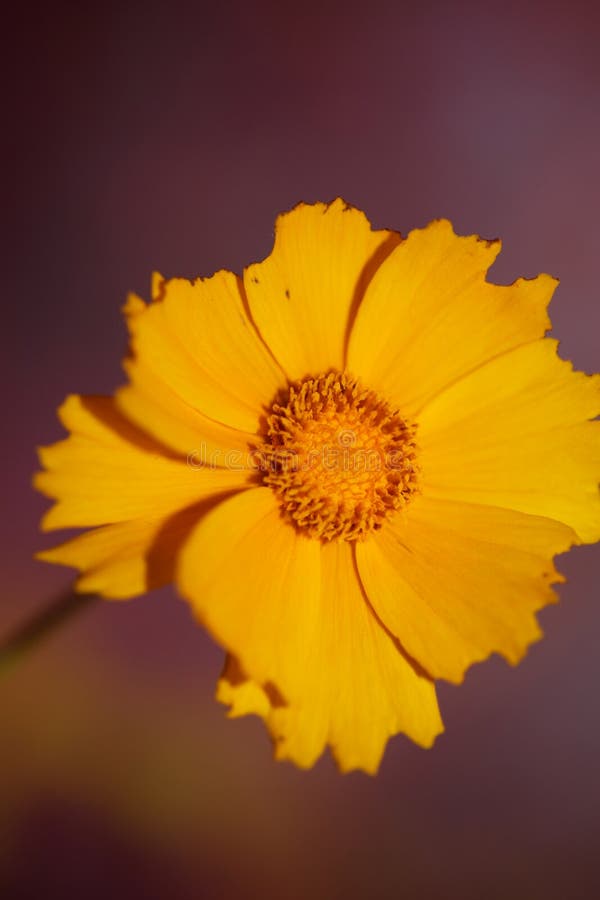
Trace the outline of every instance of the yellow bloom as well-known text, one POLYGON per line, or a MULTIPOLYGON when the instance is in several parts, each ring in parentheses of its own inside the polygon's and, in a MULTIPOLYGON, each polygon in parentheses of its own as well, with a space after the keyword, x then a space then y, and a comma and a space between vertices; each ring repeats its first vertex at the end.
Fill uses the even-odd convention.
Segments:
POLYGON ((586 377, 557 356, 557 342, 543 337, 550 325, 546 308, 557 282, 546 275, 497 287, 484 277, 500 249, 499 242, 455 235, 448 221, 436 221, 404 238, 391 231, 372 231, 364 214, 338 200, 329 205, 300 205, 277 220, 274 250, 265 261, 247 267, 242 279, 226 271, 195 281, 155 277, 151 304, 131 296, 125 310, 131 334, 128 381, 113 397, 69 397, 59 412, 70 437, 42 451, 37 487, 56 501, 43 520, 43 528, 94 527, 39 557, 80 569, 78 589, 121 599, 172 581, 228 655, 217 693, 233 715, 256 713, 265 720, 279 757, 310 767, 329 744, 341 769, 377 770, 388 737, 401 731, 426 748, 442 730, 433 680, 462 681, 466 668, 496 651, 515 664, 541 633, 534 612, 556 599, 551 584, 563 580, 552 563, 553 555, 600 538, 600 423, 591 421, 600 411, 600 376, 586 377))

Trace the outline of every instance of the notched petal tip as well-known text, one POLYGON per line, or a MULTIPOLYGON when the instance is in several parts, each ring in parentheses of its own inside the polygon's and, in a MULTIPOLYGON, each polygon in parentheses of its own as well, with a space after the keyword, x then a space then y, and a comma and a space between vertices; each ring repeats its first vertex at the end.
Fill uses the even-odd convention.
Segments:
POLYGON ((547 273, 538 273, 537 275, 529 277, 520 276, 507 286, 507 287, 516 291, 520 291, 525 295, 535 298, 535 302, 543 307, 547 308, 560 282, 558 278, 547 273))
POLYGON ((338 214, 351 213, 356 214, 371 231, 380 231, 373 227, 365 212, 360 208, 350 203, 339 196, 328 202, 318 201, 313 203, 300 201, 288 210, 284 210, 277 215, 274 228, 276 241, 279 233, 283 227, 288 225, 288 221, 312 213, 335 217, 338 214))
MULTIPOLYGON (((134 292, 129 292, 126 297, 126 301, 120 309, 129 325, 134 321, 137 316, 143 313, 147 310, 148 306, 144 299, 134 292)), ((151 299, 151 303, 159 302, 163 299, 168 283, 168 279, 159 272, 154 270, 151 277, 150 295, 151 299)))
POLYGON ((110 403, 110 397, 100 398, 94 395, 85 396, 73 393, 66 396, 62 403, 57 410, 57 417, 67 432, 75 431, 82 415, 86 415, 87 409, 86 404, 88 400, 93 403, 97 400, 100 402, 110 403))
MULTIPOLYGON (((529 654, 531 648, 540 643, 544 637, 544 632, 540 625, 536 613, 531 616, 530 630, 529 634, 525 638, 514 644, 492 652, 487 658, 491 658, 498 657, 512 668, 516 668, 529 654)), ((556 598, 547 600, 547 604, 553 604, 559 601, 557 596, 556 598)), ((542 611, 539 608, 536 612, 542 611)))
MULTIPOLYGON (((58 500, 52 507, 43 514, 39 524, 39 529, 41 533, 47 533, 56 530, 60 530, 66 527, 76 527, 74 526, 65 526, 60 517, 62 507, 58 500)), ((37 483, 37 490, 49 498, 56 500, 55 493, 37 483)))
MULTIPOLYGON (((31 486, 37 491, 45 496, 53 499, 54 495, 47 483, 47 453, 52 452, 52 446, 42 447, 37 448, 38 457, 41 465, 45 468, 34 473, 31 477, 31 486)), ((39 526, 41 527, 43 522, 43 518, 39 526)))
POLYGON ((457 232, 451 220, 444 217, 431 220, 424 226, 419 228, 415 228, 410 231, 408 236, 422 232, 435 230, 463 241, 471 241, 493 251, 497 255, 502 248, 502 241, 499 237, 489 238, 483 237, 475 233, 465 234, 461 234, 457 232))
POLYGON ((151 295, 153 302, 157 302, 163 299, 166 286, 168 281, 162 274, 157 271, 152 272, 151 285, 151 295))
POLYGON ((128 292, 125 303, 121 308, 121 311, 127 321, 134 318, 146 309, 146 304, 143 299, 133 292, 128 292))
POLYGON ((357 772, 375 777, 378 773, 388 748, 388 743, 393 737, 397 740, 416 744, 420 749, 427 750, 432 749, 438 740, 445 732, 445 727, 440 716, 436 732, 429 729, 427 736, 401 733, 390 733, 386 741, 368 761, 363 755, 358 757, 344 749, 333 746, 330 747, 332 757, 340 773, 345 775, 357 772))
POLYGON ((50 549, 42 550, 34 552, 33 557, 34 560, 41 562, 53 563, 55 560, 54 548, 50 549))
MULTIPOLYGON (((42 469, 46 468, 45 458, 47 453, 53 445, 39 445, 35 447, 35 453, 38 461, 42 467, 42 469)), ((37 489, 36 479, 42 472, 37 471, 32 474, 31 479, 31 483, 33 487, 37 489)))
POLYGON ((432 749, 440 737, 444 735, 446 730, 443 722, 440 717, 439 726, 439 730, 431 735, 431 737, 414 740, 414 742, 423 749, 427 750, 432 749))

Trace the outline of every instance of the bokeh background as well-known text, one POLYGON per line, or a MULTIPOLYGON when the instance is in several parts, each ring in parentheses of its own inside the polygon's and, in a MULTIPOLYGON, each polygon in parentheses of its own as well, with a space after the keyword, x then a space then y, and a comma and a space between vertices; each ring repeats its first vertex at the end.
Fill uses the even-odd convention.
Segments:
MULTIPOLYGON (((375 224, 407 231, 441 215, 450 217, 460 232, 503 237, 505 250, 492 272, 500 283, 550 270, 563 281, 550 310, 563 354, 588 372, 598 367, 600 206, 600 18, 596 3, 307 2, 109 3, 13 6, 3 38, 5 187, 2 358, 2 635, 70 584, 70 572, 31 561, 33 551, 54 541, 37 533, 37 521, 48 504, 29 489, 35 446, 61 436, 54 410, 68 392, 109 393, 120 382, 125 336, 119 309, 129 288, 147 296, 151 271, 190 276, 242 266, 269 253, 274 215, 302 200, 343 198, 364 209, 375 224)), ((255 718, 230 722, 212 698, 222 656, 169 589, 123 604, 97 604, 60 630, 0 683, 0 895, 4 898, 166 898, 316 898, 587 898, 599 895, 600 759, 598 549, 582 547, 560 562, 569 582, 561 588, 562 602, 541 614, 547 636, 515 671, 497 659, 473 668, 461 688, 439 688, 447 732, 428 753, 397 737, 389 746, 379 777, 339 776, 328 758, 307 774, 271 761, 265 730, 255 718)))

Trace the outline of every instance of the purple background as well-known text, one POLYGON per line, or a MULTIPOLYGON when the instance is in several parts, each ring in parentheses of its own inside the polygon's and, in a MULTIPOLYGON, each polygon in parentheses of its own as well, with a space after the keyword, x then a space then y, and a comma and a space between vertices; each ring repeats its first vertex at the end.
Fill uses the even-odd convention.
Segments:
MULTIPOLYGON (((119 309, 129 288, 147 295, 151 271, 191 276, 243 265, 270 252, 274 215, 300 201, 342 197, 365 210, 375 224, 405 231, 447 215, 461 232, 503 237, 505 249, 492 274, 500 282, 549 270, 563 282, 550 309, 563 354, 588 371, 598 367, 598 305, 600 20, 596 3, 306 3, 258 2, 161 6, 150 3, 54 4, 41 12, 20 3, 3 38, 4 84, 10 87, 5 135, 7 274, 4 278, 3 397, 3 633, 70 583, 70 572, 31 561, 33 551, 54 541, 36 533, 45 502, 29 490, 35 446, 60 437, 54 410, 69 391, 109 393, 120 382, 125 336, 119 309)), ((7 898, 285 898, 588 898, 599 892, 600 718, 598 710, 599 549, 581 548, 560 563, 570 580, 561 589, 562 603, 541 614, 547 636, 515 671, 496 659, 472 669, 462 688, 440 687, 447 732, 428 753, 397 737, 389 746, 379 777, 338 776, 328 758, 308 774, 272 761, 265 731, 255 718, 228 723, 212 695, 222 656, 168 590, 124 604, 99 604, 55 635, 0 685, 0 878, 7 898)))

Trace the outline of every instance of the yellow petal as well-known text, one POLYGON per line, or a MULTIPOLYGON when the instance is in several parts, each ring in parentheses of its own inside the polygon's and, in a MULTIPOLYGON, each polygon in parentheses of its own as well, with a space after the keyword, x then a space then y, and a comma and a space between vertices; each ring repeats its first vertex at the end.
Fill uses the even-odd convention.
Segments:
MULTIPOLYGON (((324 751, 327 741, 328 718, 323 713, 322 681, 316 680, 317 691, 307 704, 301 707, 286 704, 272 685, 262 686, 245 674, 236 658, 229 653, 223 672, 217 684, 216 699, 228 707, 228 717, 235 718, 246 715, 257 715, 263 719, 273 742, 275 759, 289 759, 301 768, 307 769, 312 767, 324 751)), ((323 673, 319 673, 319 678, 325 677, 323 673)))
POLYGON ((216 699, 220 702, 229 707, 228 715, 231 719, 246 715, 254 714, 266 719, 271 711, 271 703, 265 689, 247 678, 242 671, 238 661, 234 656, 228 653, 222 674, 217 684, 216 699))
POLYGON ((200 522, 181 552, 178 569, 177 582, 182 594, 190 600, 197 615, 219 642, 238 657, 244 670, 260 683, 274 682, 288 701, 301 696, 304 688, 304 667, 320 626, 319 618, 320 584, 319 543, 298 535, 294 529, 281 521, 279 506, 270 488, 259 487, 241 493, 221 503, 200 522))
POLYGON ((253 317, 261 334, 291 380, 325 372, 332 368, 344 369, 346 343, 352 321, 365 289, 373 273, 400 240, 400 235, 385 230, 372 231, 365 214, 337 199, 331 204, 300 205, 277 218, 273 251, 263 262, 248 267, 244 274, 244 283, 253 317))
POLYGON ((169 583, 173 580, 175 560, 179 549, 185 538, 203 513, 205 507, 201 504, 163 518, 138 519, 105 526, 87 532, 54 548, 36 554, 37 558, 44 561, 74 567, 82 572, 75 586, 77 591, 85 593, 96 593, 108 598, 119 599, 132 597, 169 583))
POLYGON ((419 440, 423 473, 423 489, 428 495, 505 507, 559 520, 572 527, 585 543, 600 539, 600 423, 588 421, 600 412, 600 377, 572 371, 571 365, 556 356, 556 342, 545 339, 517 349, 494 360, 450 387, 429 403, 419 417, 419 440))
MULTIPOLYGON (((185 404, 208 418, 245 432, 255 433, 260 416, 271 403, 275 395, 284 385, 283 375, 259 337, 246 311, 240 281, 231 273, 222 271, 209 278, 191 282, 184 279, 173 279, 162 283, 159 298, 142 311, 136 305, 128 310, 133 356, 185 404)), ((165 403, 164 390, 156 395, 156 403, 165 403)))
POLYGON ((500 242, 483 241, 475 236, 456 237, 449 222, 441 220, 431 223, 427 228, 411 232, 375 273, 359 308, 349 345, 348 368, 371 387, 380 391, 408 415, 415 416, 426 401, 454 380, 508 349, 541 337, 550 326, 546 308, 557 282, 544 274, 533 280, 520 279, 510 286, 496 286, 485 281, 486 272, 500 251, 500 242))
POLYGON ((192 462, 201 460, 212 466, 228 468, 251 468, 249 449, 256 443, 255 435, 232 428, 210 419, 186 403, 141 359, 130 359, 125 361, 125 368, 131 381, 116 392, 115 403, 129 420, 174 451, 192 462))
POLYGON ((534 612, 556 599, 550 584, 564 579, 555 571, 551 558, 578 542, 573 530, 553 520, 493 507, 437 500, 422 496, 373 537, 357 546, 357 561, 361 579, 373 608, 409 655, 433 677, 460 682, 467 667, 497 651, 513 664, 521 659, 528 645, 542 636, 534 612))
MULTIPOLYGON (((357 577, 353 549, 347 541, 326 543, 322 548, 322 603, 320 639, 315 660, 316 673, 327 673, 320 694, 322 718, 327 724, 327 741, 341 770, 362 769, 370 773, 376 772, 389 737, 401 732, 423 747, 429 747, 443 729, 433 683, 415 670, 377 619, 367 602, 357 577)), ((295 760, 300 736, 316 720, 318 709, 312 710, 312 691, 297 711, 291 709, 287 723, 285 707, 274 710, 275 722, 284 733, 278 737, 278 754, 295 760)))
POLYGON ((155 518, 213 496, 224 495, 248 485, 253 475, 237 470, 197 468, 165 454, 161 446, 127 422, 118 412, 111 398, 70 396, 59 412, 62 422, 72 433, 68 438, 40 450, 40 458, 45 470, 35 476, 35 485, 43 493, 57 501, 41 522, 44 530, 60 528, 101 525, 145 517, 155 518))
POLYGON ((432 681, 418 674, 374 616, 363 595, 356 576, 352 549, 346 541, 323 546, 300 536, 281 519, 268 489, 257 489, 223 502, 202 521, 180 555, 178 584, 214 636, 240 661, 233 675, 226 669, 218 690, 218 698, 231 705, 235 716, 252 712, 264 717, 276 745, 277 758, 289 758, 304 768, 312 765, 329 742, 342 771, 360 768, 372 773, 377 769, 388 737, 401 731, 423 746, 429 746, 442 728, 432 681))

